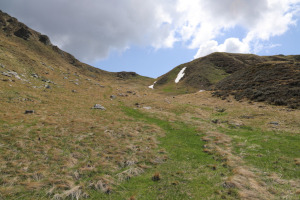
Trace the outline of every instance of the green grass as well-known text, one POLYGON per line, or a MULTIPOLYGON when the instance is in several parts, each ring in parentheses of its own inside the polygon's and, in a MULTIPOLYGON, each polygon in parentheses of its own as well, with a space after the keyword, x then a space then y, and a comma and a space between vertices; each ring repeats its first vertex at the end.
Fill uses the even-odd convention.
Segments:
POLYGON ((154 124, 160 127, 166 132, 166 136, 159 138, 160 144, 159 148, 163 148, 168 152, 167 155, 169 157, 165 163, 154 166, 141 175, 124 182, 115 188, 115 192, 109 195, 93 191, 91 194, 91 199, 107 198, 108 199, 129 199, 132 195, 137 199, 220 199, 224 198, 231 199, 236 199, 236 192, 227 190, 222 187, 222 176, 229 176, 229 170, 223 167, 209 155, 203 152, 203 145, 205 144, 202 140, 195 127, 186 124, 178 121, 174 122, 170 122, 153 117, 134 109, 123 107, 123 111, 134 120, 142 121, 150 124, 154 124), (155 172, 160 173, 161 179, 156 182, 151 179, 155 172), (212 165, 216 166, 216 170, 212 169, 212 165))
POLYGON ((300 166, 295 164, 294 159, 296 158, 300 158, 300 136, 293 134, 285 132, 273 131, 262 131, 259 129, 245 126, 238 129, 223 129, 224 132, 229 135, 233 137, 234 144, 233 144, 235 153, 243 156, 244 160, 249 164, 254 166, 264 172, 272 173, 273 172, 282 175, 283 178, 288 179, 300 179, 300 166))

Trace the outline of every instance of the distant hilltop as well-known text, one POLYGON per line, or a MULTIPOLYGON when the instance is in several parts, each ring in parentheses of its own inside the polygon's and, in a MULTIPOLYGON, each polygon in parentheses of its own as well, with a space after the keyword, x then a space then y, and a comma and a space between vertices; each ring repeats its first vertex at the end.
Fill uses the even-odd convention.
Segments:
POLYGON ((265 101, 272 104, 279 105, 288 105, 294 108, 299 107, 300 97, 300 55, 295 55, 287 56, 283 55, 265 56, 260 56, 252 54, 240 54, 217 52, 209 55, 178 66, 172 70, 158 78, 154 84, 153 88, 169 93, 178 94, 196 92, 200 90, 210 90, 215 91, 215 95, 225 98, 229 95, 234 95, 237 100, 245 98, 255 101, 265 101))

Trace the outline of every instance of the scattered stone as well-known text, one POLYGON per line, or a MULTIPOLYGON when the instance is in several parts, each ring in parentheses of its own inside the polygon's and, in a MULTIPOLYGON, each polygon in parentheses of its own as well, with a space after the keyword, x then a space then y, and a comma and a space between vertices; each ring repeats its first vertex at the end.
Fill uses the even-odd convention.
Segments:
POLYGON ((51 81, 47 79, 43 78, 42 79, 41 81, 48 83, 52 82, 51 81))
POLYGON ((232 122, 228 123, 228 124, 234 127, 241 127, 245 125, 241 122, 232 122))
POLYGON ((64 77, 64 79, 68 79, 68 77, 64 77))
POLYGON ((224 108, 217 108, 216 111, 222 113, 226 111, 226 109, 224 108))
POLYGON ((77 93, 77 91, 76 90, 72 90, 73 93, 77 93))
POLYGON ((153 108, 149 106, 148 106, 144 107, 142 108, 149 110, 153 108))
POLYGON ((235 188, 236 186, 233 182, 227 181, 223 183, 223 187, 226 188, 235 188))
POLYGON ((125 97, 129 96, 127 94, 119 93, 118 92, 118 96, 125 97))
POLYGON ((6 67, 2 64, 0 64, 1 69, 2 68, 4 68, 6 67))
POLYGON ((51 89, 51 86, 49 85, 45 85, 46 90, 47 89, 51 89))
POLYGON ((140 104, 139 103, 135 103, 135 106, 139 108, 140 106, 140 104))
POLYGON ((30 75, 35 78, 39 78, 40 77, 36 74, 34 73, 30 75))
POLYGON ((17 79, 21 80, 21 79, 17 72, 11 71, 7 71, 9 72, 2 72, 2 75, 9 77, 12 77, 13 76, 17 79))
POLYGON ((80 84, 76 82, 73 84, 78 85, 80 84))
POLYGON ((270 122, 269 124, 278 126, 279 124, 280 123, 273 121, 275 122, 270 122))
POLYGON ((103 106, 99 104, 96 104, 91 108, 94 109, 106 110, 104 106, 103 108, 103 106))
POLYGON ((245 119, 254 119, 254 116, 253 116, 244 115, 240 116, 240 118, 245 119))
POLYGON ((115 95, 111 95, 110 98, 112 99, 116 99, 116 96, 115 95))
POLYGON ((157 172, 153 175, 152 180, 155 181, 159 181, 161 178, 159 173, 157 172))
POLYGON ((33 110, 25 110, 25 113, 23 114, 34 114, 36 112, 33 110))
POLYGON ((210 122, 217 124, 219 121, 218 119, 214 119, 210 122))
POLYGON ((130 93, 134 93, 131 91, 127 91, 127 93, 132 94, 130 93))
POLYGON ((1 74, 8 77, 12 77, 9 73, 5 72, 2 72, 1 74))

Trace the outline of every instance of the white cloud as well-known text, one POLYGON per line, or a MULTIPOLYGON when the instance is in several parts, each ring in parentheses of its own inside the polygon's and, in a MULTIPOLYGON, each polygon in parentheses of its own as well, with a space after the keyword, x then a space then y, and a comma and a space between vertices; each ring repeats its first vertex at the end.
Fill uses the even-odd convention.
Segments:
POLYGON ((197 53, 194 57, 204 56, 215 51, 220 51, 244 53, 253 52, 261 48, 261 42, 268 40, 271 37, 281 35, 287 31, 291 25, 295 25, 295 16, 299 15, 299 0, 216 0, 212 1, 198 0, 187 1, 185 0, 178 0, 178 10, 183 13, 182 15, 181 24, 178 25, 183 41, 189 41, 189 48, 199 48, 197 53), (243 38, 226 38, 223 44, 218 44, 215 40, 221 35, 236 27, 241 27, 246 30, 246 36, 243 38))
POLYGON ((215 52, 221 52, 240 53, 249 53, 250 51, 250 49, 247 43, 245 43, 241 42, 238 38, 227 38, 224 43, 219 45, 217 41, 212 40, 207 42, 200 46, 200 47, 197 53, 194 57, 194 58, 198 58, 209 54, 215 52))
POLYGON ((1 9, 16 17, 30 26, 45 34, 49 35, 53 42, 57 44, 63 49, 73 54, 80 59, 88 62, 106 57, 112 49, 125 50, 132 45, 152 46, 156 48, 172 48, 176 42, 182 42, 189 48, 198 50, 196 57, 205 55, 214 51, 224 51, 245 53, 254 51, 263 47, 260 42, 267 41, 271 37, 281 35, 288 31, 289 27, 296 24, 295 18, 299 16, 299 6, 300 0, 216 0, 212 1, 202 0, 126 0, 84 0, 11 0, 0 2, 1 9), (221 45, 217 43, 218 36, 224 35, 237 27, 242 27, 246 32, 245 38, 234 38, 229 35, 221 45))

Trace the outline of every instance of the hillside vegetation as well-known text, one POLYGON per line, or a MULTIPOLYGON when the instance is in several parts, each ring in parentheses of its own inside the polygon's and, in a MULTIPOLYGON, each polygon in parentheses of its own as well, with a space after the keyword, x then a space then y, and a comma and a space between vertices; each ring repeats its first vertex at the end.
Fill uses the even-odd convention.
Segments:
POLYGON ((272 56, 260 56, 249 54, 215 53, 209 55, 179 66, 175 68, 163 76, 159 77, 155 85, 155 89, 173 94, 179 94, 195 92, 201 90, 216 90, 215 95, 224 98, 230 95, 234 95, 237 100, 245 98, 254 101, 263 101, 277 105, 285 105, 294 108, 300 107, 300 63, 299 56, 286 56, 282 55, 272 56), (174 82, 180 70, 186 67, 184 76, 180 80, 178 84, 174 82))
MULTIPOLYGON (((261 102, 251 102, 241 99, 237 102, 231 94, 223 99, 213 97, 210 91, 197 92, 193 85, 184 88, 183 82, 194 65, 188 64, 186 73, 178 87, 173 87, 168 81, 158 89, 148 89, 155 80, 130 72, 110 73, 82 63, 69 54, 52 45, 49 38, 33 30, 4 13, 0 12, 0 185, 0 199, 20 199, 24 200, 41 199, 148 199, 299 199, 300 195, 300 111, 283 106, 279 107, 261 102), (184 94, 188 88, 188 94, 170 95, 179 89, 184 94)), ((297 57, 274 56, 272 59, 253 55, 217 54, 211 56, 222 55, 233 64, 226 64, 216 58, 208 57, 197 62, 210 64, 212 68, 205 68, 211 87, 221 80, 230 82, 230 76, 237 70, 246 70, 246 67, 261 60, 269 62, 271 66, 277 66, 277 59, 296 59, 297 57), (217 73, 210 74, 211 70, 217 73)), ((287 90, 297 86, 297 81, 285 79, 287 90)), ((294 69, 298 61, 287 63, 287 67, 295 70, 293 76, 297 78, 298 69, 294 69)), ((182 68, 178 67, 170 74, 174 79, 182 68)), ((244 77, 247 72, 242 71, 237 77, 244 77)), ((232 88, 219 88, 224 91, 232 88)), ((288 69, 285 77, 290 76, 288 69)), ((281 60, 283 65, 288 61, 281 60)))

